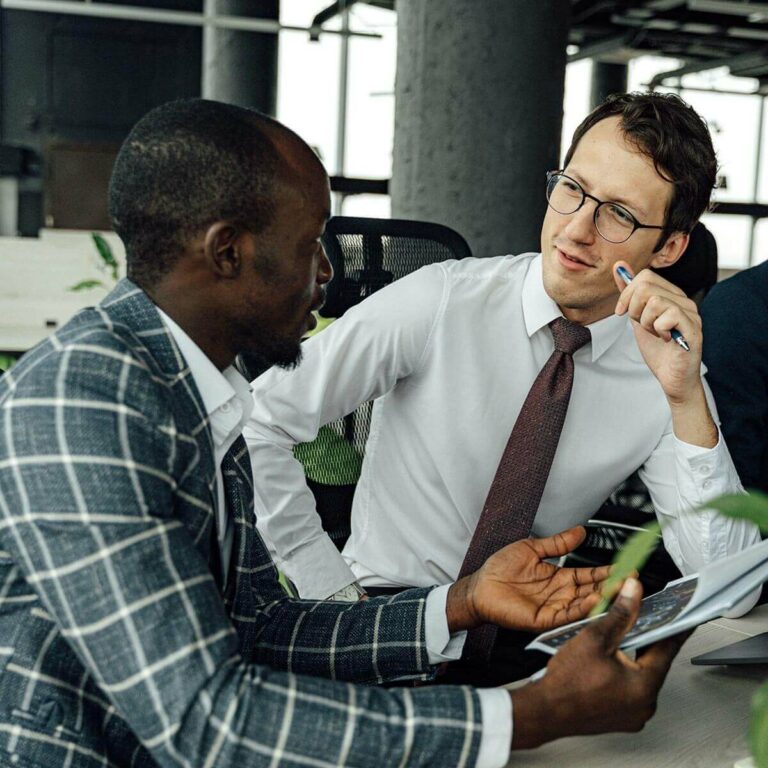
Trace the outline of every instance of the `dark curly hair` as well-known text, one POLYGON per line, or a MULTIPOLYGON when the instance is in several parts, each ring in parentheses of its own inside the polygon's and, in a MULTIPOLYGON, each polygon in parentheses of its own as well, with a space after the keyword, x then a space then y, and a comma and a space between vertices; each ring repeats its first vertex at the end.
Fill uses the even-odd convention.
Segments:
POLYGON ((673 193, 666 214, 663 232, 654 250, 660 250, 670 233, 679 231, 689 233, 709 206, 711 195, 716 183, 717 162, 708 126, 692 107, 675 94, 643 93, 638 92, 611 96, 588 115, 575 131, 564 162, 565 166, 569 164, 578 144, 587 131, 603 119, 614 116, 620 117, 622 130, 626 138, 653 161, 656 170, 660 176, 673 184, 673 193))
POLYGON ((274 120, 254 110, 202 99, 185 99, 167 103, 152 110, 134 126, 118 153, 109 186, 109 211, 113 226, 126 246, 128 276, 141 287, 150 287, 170 271, 189 239, 217 220, 231 220, 257 234, 269 225, 273 216, 272 192, 275 176, 280 163, 280 154, 269 137, 270 129, 288 130, 274 120))

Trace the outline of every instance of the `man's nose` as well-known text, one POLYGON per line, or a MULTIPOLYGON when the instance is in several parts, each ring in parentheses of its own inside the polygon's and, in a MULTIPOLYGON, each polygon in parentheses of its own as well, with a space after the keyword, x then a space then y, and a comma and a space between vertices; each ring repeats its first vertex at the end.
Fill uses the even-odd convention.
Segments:
POLYGON ((581 207, 575 212, 568 215, 568 221, 565 228, 565 233, 568 238, 575 242, 593 242, 595 235, 595 225, 594 220, 595 204, 591 200, 587 199, 581 207))
POLYGON ((318 267, 316 280, 318 284, 323 285, 328 283, 332 278, 334 273, 333 268, 324 247, 321 246, 321 253, 318 267))

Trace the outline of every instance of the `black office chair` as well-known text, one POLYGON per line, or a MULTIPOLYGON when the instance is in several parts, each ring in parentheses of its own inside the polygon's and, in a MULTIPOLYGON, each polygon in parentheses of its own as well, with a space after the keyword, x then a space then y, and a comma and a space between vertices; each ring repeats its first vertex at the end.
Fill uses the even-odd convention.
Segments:
MULTIPOLYGON (((334 269, 334 277, 328 287, 326 303, 320 313, 323 317, 339 318, 351 307, 392 282, 428 264, 471 256, 470 248, 462 236, 448 227, 433 223, 405 220, 348 217, 338 216, 330 220, 322 242, 334 269)), ((294 453, 304 466, 308 484, 316 499, 318 513, 324 528, 340 550, 349 538, 352 501, 370 426, 372 403, 368 401, 352 413, 323 427, 314 442, 296 446, 294 453)))
MULTIPOLYGON (((586 524, 587 537, 582 545, 565 560, 568 565, 600 565, 610 562, 629 537, 646 523, 654 519, 654 509, 647 490, 637 473, 633 473, 609 498, 586 524)), ((699 304, 717 281, 717 246, 714 236, 702 223, 698 223, 691 232, 688 248, 679 261, 668 267, 654 271, 680 288, 691 298, 699 304)), ((647 562, 641 574, 645 594, 651 594, 663 588, 666 583, 682 575, 659 541, 659 545, 647 562)))
POLYGON ((713 234, 699 221, 690 233, 689 245, 683 255, 677 262, 666 268, 654 270, 660 275, 684 291, 688 297, 700 304, 708 292, 717 283, 718 273, 718 257, 717 244, 713 234))

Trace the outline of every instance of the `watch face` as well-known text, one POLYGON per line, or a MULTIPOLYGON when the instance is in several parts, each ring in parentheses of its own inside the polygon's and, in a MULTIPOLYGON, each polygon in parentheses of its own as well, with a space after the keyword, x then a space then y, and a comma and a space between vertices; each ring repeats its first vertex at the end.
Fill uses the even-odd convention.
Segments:
POLYGON ((345 587, 334 594, 331 599, 335 601, 356 602, 365 593, 358 585, 353 583, 345 587))

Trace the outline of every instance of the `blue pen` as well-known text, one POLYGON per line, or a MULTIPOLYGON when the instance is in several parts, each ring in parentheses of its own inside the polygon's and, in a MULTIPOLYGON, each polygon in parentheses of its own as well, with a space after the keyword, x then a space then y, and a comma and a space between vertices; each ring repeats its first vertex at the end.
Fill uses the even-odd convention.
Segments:
MULTIPOLYGON (((690 347, 680 332, 675 327, 671 331, 671 337, 681 348, 690 353, 690 347)), ((617 266, 616 271, 625 283, 628 285, 632 282, 632 277, 626 268, 622 266, 617 266)))

